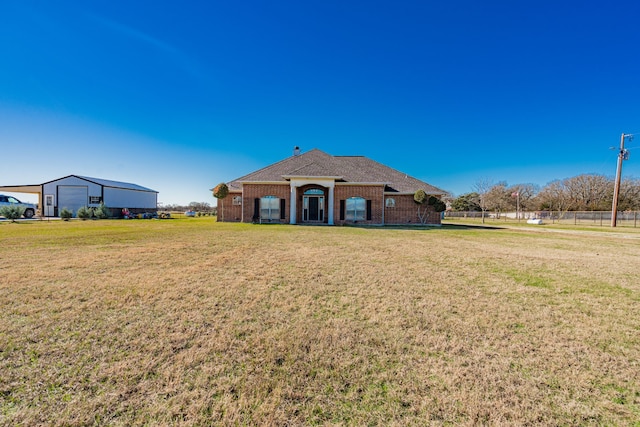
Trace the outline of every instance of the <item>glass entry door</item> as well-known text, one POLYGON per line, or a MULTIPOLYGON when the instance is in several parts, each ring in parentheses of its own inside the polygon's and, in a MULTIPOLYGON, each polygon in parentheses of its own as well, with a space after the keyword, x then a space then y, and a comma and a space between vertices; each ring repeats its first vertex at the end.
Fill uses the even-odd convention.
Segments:
POLYGON ((312 222, 324 222, 324 196, 319 196, 305 195, 303 198, 303 221, 312 222))

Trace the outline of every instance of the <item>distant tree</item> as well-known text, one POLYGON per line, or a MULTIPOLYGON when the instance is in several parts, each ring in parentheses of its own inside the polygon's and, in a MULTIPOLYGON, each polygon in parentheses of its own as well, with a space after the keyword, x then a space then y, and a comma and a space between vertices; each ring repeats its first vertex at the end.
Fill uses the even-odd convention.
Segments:
POLYGON ((0 215, 4 217, 12 222, 16 222, 17 219, 21 218, 25 211, 25 208, 18 206, 2 206, 0 209, 0 215))
POLYGON ((543 210, 555 211, 560 216, 572 208, 572 202, 570 194, 563 180, 554 180, 544 186, 536 196, 536 205, 538 209, 543 210))
POLYGON ((632 179, 628 178, 623 180, 620 185, 620 189, 618 207, 619 211, 636 210, 640 210, 640 179, 632 179))
MULTIPOLYGON (((508 188, 508 192, 512 197, 512 199, 515 198, 514 195, 517 194, 519 199, 520 207, 522 211, 526 211, 535 210, 536 206, 534 201, 536 196, 540 190, 539 186, 531 183, 524 183, 522 184, 517 184, 513 185, 508 188)), ((512 200, 512 203, 515 204, 515 201, 512 200)))
POLYGON ((494 211, 498 213, 511 210, 512 204, 510 193, 505 181, 499 183, 492 186, 487 192, 485 196, 485 201, 486 209, 494 211))
POLYGON ((522 211, 531 209, 535 205, 532 201, 538 191, 538 187, 533 184, 518 184, 510 186, 504 181, 503 181, 491 187, 486 196, 486 201, 487 209, 495 211, 497 213, 509 211, 522 211))
POLYGON ((486 178, 478 179, 474 185, 474 190, 478 195, 478 204, 482 213, 482 223, 485 223, 485 218, 488 204, 487 203, 487 197, 489 192, 494 185, 490 179, 486 178))
POLYGON ((188 206, 191 209, 195 211, 202 212, 210 212, 211 210, 211 206, 209 203, 203 202, 190 202, 188 206))
POLYGON ((452 211, 464 212, 475 211, 481 211, 479 203, 479 195, 475 192, 463 194, 454 199, 451 204, 452 211))
POLYGON ((569 195, 571 202, 571 209, 590 211, 611 209, 611 203, 613 196, 613 180, 602 175, 594 174, 583 174, 574 177, 565 179, 563 183, 569 195))

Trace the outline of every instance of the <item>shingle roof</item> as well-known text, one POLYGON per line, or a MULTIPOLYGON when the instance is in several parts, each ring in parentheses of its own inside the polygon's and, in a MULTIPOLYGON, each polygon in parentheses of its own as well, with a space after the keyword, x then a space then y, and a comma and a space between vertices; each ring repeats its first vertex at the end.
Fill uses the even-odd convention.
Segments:
POLYGON ((412 193, 422 188, 427 194, 446 194, 446 191, 436 187, 363 156, 333 156, 315 148, 307 152, 293 156, 234 180, 227 184, 231 190, 239 191, 243 183, 258 182, 285 182, 292 177, 334 177, 338 182, 361 183, 382 183, 386 184, 385 192, 412 193))

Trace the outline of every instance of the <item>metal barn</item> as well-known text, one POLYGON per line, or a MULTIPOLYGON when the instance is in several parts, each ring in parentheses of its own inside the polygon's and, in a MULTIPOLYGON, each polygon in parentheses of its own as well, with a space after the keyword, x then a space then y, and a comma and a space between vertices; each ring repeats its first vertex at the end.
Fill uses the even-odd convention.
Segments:
POLYGON ((153 212, 157 211, 157 196, 158 192, 135 184, 75 175, 65 177, 42 184, 42 216, 58 216, 60 210, 67 208, 75 214, 80 207, 97 207, 102 204, 111 209, 112 215, 118 216, 124 207, 132 213, 153 212))
POLYGON ((153 213, 157 211, 157 191, 135 184, 76 175, 70 175, 43 184, 29 185, 0 186, 0 191, 34 194, 38 194, 38 203, 40 215, 44 217, 57 217, 62 209, 67 208, 75 215, 80 207, 98 207, 102 203, 111 210, 112 216, 117 217, 122 216, 122 210, 126 208, 131 214, 144 213, 153 213))

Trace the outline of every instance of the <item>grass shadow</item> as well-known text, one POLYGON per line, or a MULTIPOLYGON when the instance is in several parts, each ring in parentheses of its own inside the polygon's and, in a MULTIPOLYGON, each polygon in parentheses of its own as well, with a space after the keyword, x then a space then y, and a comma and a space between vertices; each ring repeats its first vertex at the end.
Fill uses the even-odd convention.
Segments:
POLYGON ((492 230, 502 230, 506 228, 499 226, 483 225, 461 224, 424 225, 370 225, 350 224, 341 225, 341 227, 347 227, 369 229, 378 229, 401 230, 475 230, 479 229, 492 230))

